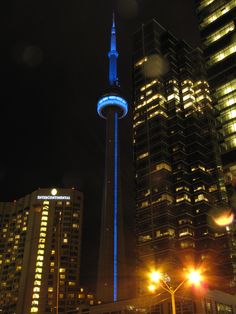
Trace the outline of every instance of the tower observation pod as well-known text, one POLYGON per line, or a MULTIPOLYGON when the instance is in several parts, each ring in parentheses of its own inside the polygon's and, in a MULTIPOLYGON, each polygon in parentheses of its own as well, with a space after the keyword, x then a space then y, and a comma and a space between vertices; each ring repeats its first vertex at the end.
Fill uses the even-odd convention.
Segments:
POLYGON ((116 31, 114 15, 113 13, 113 20, 111 32, 111 37, 110 50, 108 54, 109 62, 109 86, 99 99, 97 105, 97 111, 98 115, 106 120, 106 145, 105 176, 104 195, 102 209, 99 256, 97 290, 97 296, 103 302, 114 302, 124 297, 125 291, 123 281, 125 272, 123 226, 123 216, 120 198, 119 167, 118 125, 120 120, 126 116, 128 111, 128 104, 121 92, 119 85, 117 74, 117 63, 118 53, 116 49, 116 31))

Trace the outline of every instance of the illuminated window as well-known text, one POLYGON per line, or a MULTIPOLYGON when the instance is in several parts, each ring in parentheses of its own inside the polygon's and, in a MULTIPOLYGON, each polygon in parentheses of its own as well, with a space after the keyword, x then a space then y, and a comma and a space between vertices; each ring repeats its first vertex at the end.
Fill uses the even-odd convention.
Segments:
POLYGON ((40 219, 43 221, 47 221, 48 219, 48 217, 46 216, 44 216, 40 219))
POLYGON ((139 242, 146 242, 152 240, 152 239, 151 235, 142 235, 140 236, 139 237, 139 242))
POLYGON ((226 83, 216 88, 216 92, 215 94, 217 98, 221 98, 220 97, 228 94, 234 91, 235 89, 236 91, 236 79, 232 79, 234 80, 229 81, 226 83))
POLYGON ((37 300, 33 300, 32 303, 32 305, 38 305, 39 303, 39 301, 37 300))
POLYGON ((137 160, 143 159, 144 158, 148 156, 149 156, 149 152, 146 152, 142 154, 137 157, 137 160))
POLYGON ((42 273, 42 268, 38 267, 37 267, 35 271, 37 273, 42 273))
POLYGON ((65 275, 64 274, 60 274, 60 279, 65 279, 65 275))
POLYGON ((212 65, 224 59, 232 54, 236 52, 236 44, 234 43, 232 43, 232 44, 223 49, 219 51, 215 54, 211 56, 209 62, 208 60, 207 65, 211 66, 212 65))
POLYGON ((43 210, 45 211, 42 212, 42 216, 48 216, 48 211, 43 210))
POLYGON ((167 163, 163 163, 165 162, 158 164, 157 164, 155 168, 157 172, 158 171, 163 170, 163 169, 167 170, 171 172, 172 170, 171 166, 167 163))
POLYGON ((36 262, 36 267, 42 267, 43 266, 43 262, 39 261, 36 262))
POLYGON ((208 202, 209 201, 207 197, 203 194, 200 194, 196 197, 195 197, 194 201, 197 202, 204 201, 208 202))
POLYGON ((41 225, 42 226, 47 226, 47 222, 43 222, 42 220, 41 225))
POLYGON ((143 58, 137 62, 135 63, 135 67, 139 67, 140 66, 144 63, 147 62, 148 58, 146 57, 143 58))
POLYGON ((48 287, 48 292, 53 292, 53 287, 48 287))
POLYGON ((189 195, 187 194, 182 194, 176 197, 176 203, 180 202, 185 201, 191 202, 191 199, 189 195))
POLYGON ((209 192, 215 192, 217 189, 217 185, 213 185, 209 187, 209 192))
POLYGON ((236 1, 234 0, 229 1, 229 2, 218 9, 216 10, 204 19, 203 20, 201 24, 200 23, 200 28, 204 28, 205 27, 209 24, 213 22, 222 16, 235 7, 236 7, 236 1))
POLYGON ((140 206, 140 208, 144 208, 148 206, 149 205, 148 201, 143 201, 140 206))
POLYGON ((32 299, 39 299, 39 294, 34 293, 32 297, 34 298, 32 299))
POLYGON ((43 261, 44 257, 42 256, 37 256, 37 261, 43 261))
POLYGON ((200 10, 212 3, 214 0, 202 0, 200 3, 200 7, 199 5, 198 10, 200 10))
POLYGON ((33 292, 40 292, 40 287, 34 287, 33 290, 33 292))
POLYGON ((63 241, 63 243, 68 243, 68 239, 66 238, 64 238, 63 241))
POLYGON ((69 286, 75 286, 75 282, 69 281, 69 286))
POLYGON ((44 254, 44 250, 40 249, 39 251, 38 249, 38 254, 43 255, 44 254))
POLYGON ((152 86, 158 82, 157 80, 153 80, 153 81, 140 88, 140 91, 143 91, 152 86))
POLYGON ((185 224, 192 224, 193 222, 191 219, 187 218, 183 218, 179 220, 178 221, 179 226, 180 225, 185 224))
POLYGON ((55 254, 55 250, 52 250, 51 253, 51 255, 54 255, 55 254))
POLYGON ((166 230, 157 230, 156 232, 156 236, 157 238, 164 237, 166 236, 171 237, 175 236, 175 230, 170 228, 166 230))
POLYGON ((179 237, 186 236, 188 235, 193 236, 194 235, 194 231, 189 228, 185 228, 179 231, 179 237))
POLYGON ((60 273, 64 273, 65 272, 65 268, 60 268, 59 271, 60 273))
POLYGON ((35 279, 42 279, 42 274, 37 273, 36 275, 35 273, 35 279))
POLYGON ((208 45, 216 41, 224 36, 235 29, 235 27, 234 22, 231 22, 229 23, 215 32, 209 36, 208 36, 204 42, 205 45, 208 45))
POLYGON ((194 248, 195 247, 195 243, 194 242, 182 241, 180 243, 180 247, 183 248, 187 248, 191 247, 194 248))
POLYGON ((31 307, 31 313, 35 313, 38 312, 38 308, 36 307, 31 307))

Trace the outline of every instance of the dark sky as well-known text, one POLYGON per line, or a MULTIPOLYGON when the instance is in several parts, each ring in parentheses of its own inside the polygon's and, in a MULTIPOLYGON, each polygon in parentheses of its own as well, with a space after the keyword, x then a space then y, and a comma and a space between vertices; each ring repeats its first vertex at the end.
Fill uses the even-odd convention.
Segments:
MULTIPOLYGON (((87 255, 86 264, 93 266, 93 260, 96 253, 96 241, 91 240, 92 229, 87 221, 98 221, 102 195, 104 164, 105 122, 96 115, 96 102, 99 95, 107 85, 107 57, 113 6, 117 11, 117 41, 119 53, 119 77, 122 86, 131 102, 132 52, 132 35, 142 22, 154 18, 178 37, 184 39, 195 46, 199 41, 196 19, 194 12, 194 0, 120 0, 116 1, 106 0, 69 0, 11 0, 2 2, 0 10, 1 20, 1 77, 0 100, 1 106, 0 141, 1 145, 0 166, 0 201, 12 200, 31 192, 39 187, 76 187, 85 193, 85 219, 84 246, 95 252, 87 255)), ((121 146, 125 163, 130 164, 132 160, 131 136, 127 136, 131 121, 130 116, 121 123, 121 146)), ((132 175, 128 169, 123 171, 125 184, 130 187, 132 175)), ((95 273, 92 269, 91 276, 95 273)))

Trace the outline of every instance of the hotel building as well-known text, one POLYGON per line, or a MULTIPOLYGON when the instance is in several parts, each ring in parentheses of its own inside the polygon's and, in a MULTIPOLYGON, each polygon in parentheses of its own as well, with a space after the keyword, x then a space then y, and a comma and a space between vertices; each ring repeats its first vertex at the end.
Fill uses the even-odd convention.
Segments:
POLYGON ((172 271, 174 267, 180 271, 190 265, 201 266, 207 275, 210 286, 233 292, 235 291, 235 280, 233 276, 232 245, 228 226, 219 228, 214 221, 214 217, 221 211, 225 210, 227 200, 226 191, 222 177, 222 169, 220 164, 217 127, 216 113, 213 102, 205 76, 202 51, 198 48, 194 49, 185 42, 179 40, 154 20, 143 25, 134 35, 134 75, 133 137, 136 189, 136 229, 138 252, 139 268, 147 268, 153 265, 165 272, 172 271))
POLYGON ((25 314, 36 313, 40 314, 51 313, 68 313, 76 308, 82 298, 79 287, 80 279, 80 264, 81 230, 83 207, 83 194, 73 189, 39 189, 13 202, 0 203, 0 310, 5 314, 25 314))

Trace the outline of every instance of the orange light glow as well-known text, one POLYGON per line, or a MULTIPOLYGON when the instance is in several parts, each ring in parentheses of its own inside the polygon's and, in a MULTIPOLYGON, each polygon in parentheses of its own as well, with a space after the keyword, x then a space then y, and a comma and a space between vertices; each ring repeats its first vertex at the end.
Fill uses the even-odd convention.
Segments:
POLYGON ((233 222, 234 218, 234 214, 230 211, 232 210, 229 210, 224 212, 220 215, 215 217, 213 217, 214 222, 219 226, 225 226, 229 225, 233 222))
POLYGON ((195 285, 199 285, 202 281, 202 277, 199 271, 195 270, 191 271, 188 275, 188 278, 190 283, 195 285))
POLYGON ((155 283, 159 282, 161 278, 161 276, 160 272, 156 271, 152 271, 149 275, 151 281, 155 283))

